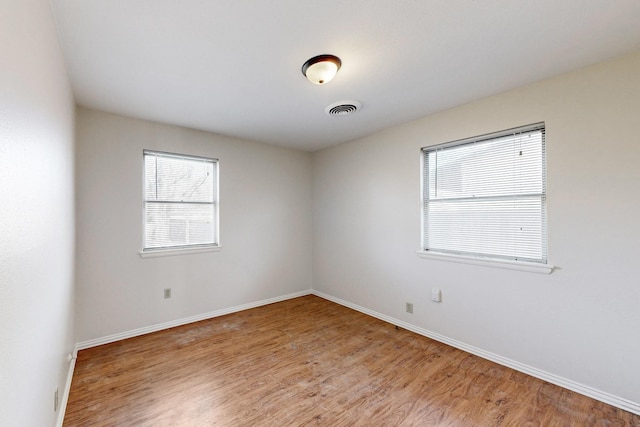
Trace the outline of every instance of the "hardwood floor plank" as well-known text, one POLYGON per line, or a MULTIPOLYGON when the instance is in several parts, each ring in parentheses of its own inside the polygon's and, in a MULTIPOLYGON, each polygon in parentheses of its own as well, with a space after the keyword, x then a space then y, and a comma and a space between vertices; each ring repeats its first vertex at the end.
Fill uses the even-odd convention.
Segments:
POLYGON ((64 427, 85 426, 410 426, 640 426, 640 417, 488 361, 314 296, 307 296, 80 351, 78 355, 64 422, 64 427))

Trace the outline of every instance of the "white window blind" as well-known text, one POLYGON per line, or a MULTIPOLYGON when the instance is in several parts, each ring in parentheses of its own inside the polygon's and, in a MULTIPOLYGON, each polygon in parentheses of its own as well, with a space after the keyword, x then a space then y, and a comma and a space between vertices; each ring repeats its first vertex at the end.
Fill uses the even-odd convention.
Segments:
POLYGON ((145 150, 143 154, 144 158, 144 235, 143 250, 212 246, 217 246, 217 160, 213 159, 157 152, 145 150))
POLYGON ((428 251, 488 258, 543 263, 547 262, 545 135, 544 122, 520 128, 423 149, 423 250, 428 251))

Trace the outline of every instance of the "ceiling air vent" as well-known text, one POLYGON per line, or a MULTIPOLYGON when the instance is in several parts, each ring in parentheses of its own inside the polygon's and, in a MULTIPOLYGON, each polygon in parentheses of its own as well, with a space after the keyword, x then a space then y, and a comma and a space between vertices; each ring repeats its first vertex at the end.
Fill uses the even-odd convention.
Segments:
POLYGON ((340 101, 330 105, 325 108, 325 113, 330 116, 346 116, 354 113, 361 108, 361 104, 356 101, 340 101))

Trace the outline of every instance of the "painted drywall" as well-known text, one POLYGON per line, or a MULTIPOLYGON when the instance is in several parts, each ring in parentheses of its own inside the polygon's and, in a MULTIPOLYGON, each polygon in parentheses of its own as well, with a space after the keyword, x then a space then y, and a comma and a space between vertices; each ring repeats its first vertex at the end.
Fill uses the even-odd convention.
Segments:
POLYGON ((313 159, 314 265, 314 289, 457 341, 638 404, 640 400, 640 308, 640 220, 640 139, 637 129, 640 106, 640 52, 475 102, 372 135, 366 138, 314 153, 313 159), (419 258, 421 205, 419 148, 542 121, 547 125, 549 258, 556 268, 551 275, 515 271, 419 258), (430 292, 433 287, 442 289, 442 303, 430 302, 430 292), (414 314, 405 313, 405 302, 413 302, 414 314))
POLYGON ((74 255, 74 198, 73 157, 74 106, 49 1, 44 0, 2 1, 0 22, 0 325, 0 424, 4 426, 42 427, 55 425, 58 413, 54 412, 54 390, 58 385, 61 398, 64 391, 70 366, 66 356, 73 351, 75 342, 73 293, 74 255))
POLYGON ((79 108, 77 114, 77 285, 78 341, 81 342, 297 292, 311 289, 311 154, 173 126, 140 120, 79 108), (152 258, 140 258, 142 231, 142 149, 219 158, 220 222, 221 251, 152 258), (163 288, 172 288, 172 298, 163 299, 163 288))

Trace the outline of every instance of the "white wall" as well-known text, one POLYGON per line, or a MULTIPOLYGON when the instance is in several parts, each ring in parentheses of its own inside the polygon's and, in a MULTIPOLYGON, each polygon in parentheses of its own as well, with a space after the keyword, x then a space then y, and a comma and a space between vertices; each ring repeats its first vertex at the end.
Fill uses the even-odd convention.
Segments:
POLYGON ((133 330, 306 290, 311 289, 311 154, 304 153, 183 128, 140 120, 79 108, 77 114, 77 283, 78 342, 83 342, 133 330), (220 170, 220 214, 221 250, 217 252, 140 259, 142 228, 142 149, 148 149, 218 158, 220 170), (163 299, 163 288, 172 288, 172 299, 163 299))
POLYGON ((546 372, 640 404, 640 392, 640 138, 637 127, 640 116, 640 54, 635 54, 475 102, 403 125, 354 142, 317 152, 313 157, 314 267, 314 289, 345 301, 546 372), (424 259, 415 255, 420 245, 420 147, 538 122, 546 121, 548 158, 549 257, 557 267, 551 275, 545 275, 424 259), (430 302, 430 288, 442 288, 443 303, 430 302), (405 301, 414 303, 414 315, 405 313, 405 301))
POLYGON ((58 414, 53 411, 54 388, 59 385, 60 397, 64 390, 69 368, 66 355, 73 351, 75 341, 73 295, 74 229, 73 149, 74 107, 49 2, 45 0, 0 1, 0 140, 0 325, 0 425, 41 427, 55 424, 58 414))

